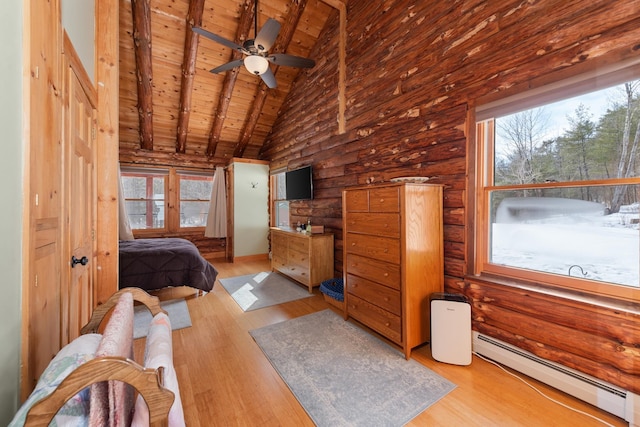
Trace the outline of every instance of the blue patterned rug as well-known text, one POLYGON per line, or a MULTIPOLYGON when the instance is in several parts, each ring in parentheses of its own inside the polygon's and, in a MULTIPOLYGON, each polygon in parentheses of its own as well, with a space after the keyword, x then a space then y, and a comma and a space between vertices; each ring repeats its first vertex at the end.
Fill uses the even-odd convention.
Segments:
POLYGON ((454 389, 455 385, 412 359, 407 361, 401 352, 342 318, 330 309, 250 331, 252 336, 314 422, 319 426, 402 426, 454 389))

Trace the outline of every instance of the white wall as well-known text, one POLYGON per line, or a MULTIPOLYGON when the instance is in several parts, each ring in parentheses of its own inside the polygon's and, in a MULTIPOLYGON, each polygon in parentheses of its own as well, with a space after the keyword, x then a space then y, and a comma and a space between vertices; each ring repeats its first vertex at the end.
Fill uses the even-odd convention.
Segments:
POLYGON ((269 221, 268 211, 269 179, 269 166, 261 164, 234 162, 234 257, 267 254, 269 250, 268 245, 269 221))
POLYGON ((62 0, 61 4, 62 24, 70 39, 80 59, 92 82, 95 82, 95 0, 62 0))
POLYGON ((22 53, 23 1, 4 1, 0 2, 0 47, 0 128, 2 130, 2 155, 0 159, 0 198, 2 205, 0 213, 0 291, 2 295, 0 301, 0 379, 0 425, 7 425, 17 410, 19 401, 19 388, 21 329, 21 271, 22 259, 21 255, 22 203, 22 159, 24 148, 22 137, 22 53))

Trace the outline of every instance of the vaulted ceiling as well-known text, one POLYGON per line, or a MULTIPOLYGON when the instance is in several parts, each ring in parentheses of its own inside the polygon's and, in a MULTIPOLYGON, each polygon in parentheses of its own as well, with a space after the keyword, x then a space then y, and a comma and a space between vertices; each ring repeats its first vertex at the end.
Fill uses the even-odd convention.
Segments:
MULTIPOLYGON (((147 158, 150 163, 185 162, 217 164, 224 163, 233 157, 256 159, 298 74, 314 70, 271 65, 277 82, 277 88, 269 89, 258 76, 250 74, 243 66, 218 74, 210 73, 212 69, 242 56, 237 51, 191 31, 192 24, 240 45, 255 37, 254 0, 120 0, 120 115, 120 159, 142 162, 147 158)), ((339 0, 259 0, 257 26, 259 30, 270 17, 282 24, 279 34, 269 53, 284 53, 319 60, 311 55, 319 35, 339 0)))

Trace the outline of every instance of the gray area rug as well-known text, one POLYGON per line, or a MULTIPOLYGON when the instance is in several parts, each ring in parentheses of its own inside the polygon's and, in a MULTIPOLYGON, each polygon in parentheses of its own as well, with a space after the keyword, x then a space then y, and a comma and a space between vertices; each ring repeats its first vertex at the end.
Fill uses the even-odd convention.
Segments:
POLYGON ((297 284, 280 274, 273 272, 261 272, 254 274, 223 279, 219 279, 222 285, 244 311, 249 311, 283 303, 313 296, 308 290, 301 285, 297 284))
POLYGON ((454 389, 455 385, 414 360, 405 360, 404 355, 379 339, 348 322, 331 310, 326 310, 251 331, 249 332, 317 426, 402 426, 454 389))
MULTIPOLYGON (((187 304, 184 299, 174 299, 174 300, 161 301, 160 305, 167 312, 171 324, 172 330, 176 330, 191 327, 192 324, 187 304)), ((151 312, 143 305, 136 305, 134 308, 134 339, 146 337, 148 333, 149 325, 152 319, 151 312)))

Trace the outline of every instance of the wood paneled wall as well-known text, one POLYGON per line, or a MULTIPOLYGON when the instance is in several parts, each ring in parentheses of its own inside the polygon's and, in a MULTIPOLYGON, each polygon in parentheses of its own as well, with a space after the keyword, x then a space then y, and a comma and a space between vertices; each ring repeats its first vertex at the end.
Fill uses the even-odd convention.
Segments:
POLYGON ((596 1, 552 0, 523 2, 519 0, 448 2, 437 1, 417 2, 402 0, 370 3, 366 0, 349 0, 347 14, 346 132, 338 133, 338 13, 331 17, 312 56, 319 62, 312 72, 301 75, 283 106, 271 136, 260 155, 276 166, 314 165, 314 200, 291 204, 292 220, 311 218, 313 222, 336 234, 335 275, 341 275, 342 256, 341 191, 346 186, 387 181, 398 176, 429 176, 432 182, 444 185, 445 290, 464 293, 473 300, 474 328, 640 394, 640 364, 639 304, 628 304, 624 309, 599 311, 596 305, 537 295, 540 310, 523 310, 530 302, 531 292, 516 292, 504 286, 485 283, 465 284, 463 279, 469 267, 467 234, 474 225, 467 220, 467 191, 468 155, 466 130, 468 110, 478 98, 495 95, 512 87, 576 74, 640 54, 640 1, 596 1), (570 325, 591 320, 595 324, 578 331, 570 325), (558 312, 553 309, 561 302, 572 309, 558 312), (508 307, 497 301, 509 300, 508 307))
POLYGON ((134 231, 134 235, 136 235, 136 239, 153 238, 182 238, 191 241, 198 249, 202 256, 209 260, 216 259, 224 259, 227 255, 227 238, 209 238, 204 236, 204 233, 201 229, 196 232, 191 231, 175 233, 165 233, 161 232, 155 233, 146 233, 139 235, 134 231))

